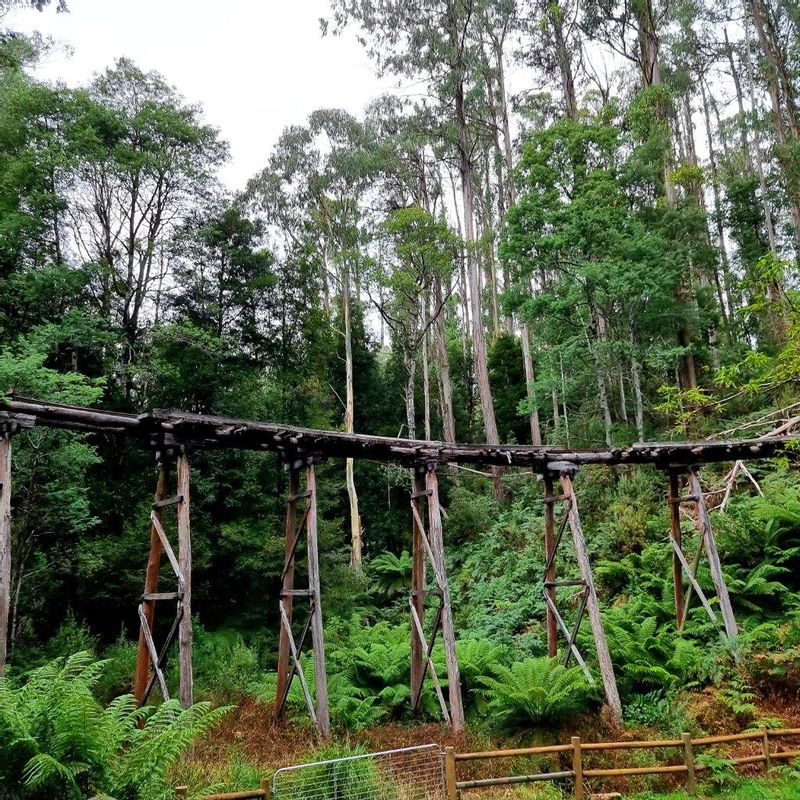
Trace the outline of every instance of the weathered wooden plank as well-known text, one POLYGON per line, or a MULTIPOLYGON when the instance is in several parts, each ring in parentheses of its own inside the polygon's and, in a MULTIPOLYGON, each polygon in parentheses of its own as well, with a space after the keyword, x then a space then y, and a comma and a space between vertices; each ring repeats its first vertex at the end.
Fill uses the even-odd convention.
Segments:
POLYGON ((549 601, 546 605, 546 624, 548 648, 548 654, 550 658, 556 658, 558 650, 558 632, 557 623, 553 608, 557 608, 557 593, 555 583, 556 578, 554 516, 554 503, 556 499, 554 495, 554 484, 552 476, 548 473, 544 475, 545 499, 545 562, 547 566, 545 576, 546 595, 549 601))
POLYGON ((437 566, 437 578, 442 581, 439 587, 442 592, 442 615, 441 624, 448 678, 449 705, 452 728, 455 733, 462 732, 465 722, 462 700, 459 669, 457 660, 455 635, 450 595, 445 562, 443 531, 438 486, 438 476, 434 470, 429 470, 426 477, 426 487, 431 492, 428 502, 428 535, 437 566))
POLYGON ((569 497, 569 520, 576 557, 581 575, 587 587, 586 606, 594 637, 597 656, 607 702, 614 718, 620 720, 622 716, 622 708, 613 667, 604 630, 594 583, 591 565, 585 543, 578 508, 571 477, 568 472, 563 472, 560 477, 563 493, 569 497))
POLYGON ((728 589, 722 569, 718 550, 701 486, 697 469, 693 467, 689 471, 689 480, 692 493, 697 496, 697 509, 700 523, 704 537, 704 544, 715 589, 720 605, 720 613, 722 617, 726 633, 730 637, 738 636, 738 627, 736 623, 728 589))
POLYGON ((317 705, 317 728, 322 739, 330 735, 330 724, 328 698, 326 663, 325 657, 318 554, 317 502, 315 467, 311 465, 306 468, 306 488, 311 493, 308 502, 309 513, 307 517, 306 532, 308 552, 308 574, 309 588, 314 592, 311 627, 313 652, 315 668, 315 682, 317 705))
POLYGON ((178 580, 179 589, 182 589, 185 582, 183 572, 178 559, 175 555, 170 542, 163 527, 162 520, 159 516, 157 511, 151 511, 151 527, 156 533, 160 541, 161 546, 178 580))
MULTIPOLYGON (((158 661, 159 668, 163 670, 163 665, 170 647, 176 636, 179 623, 180 623, 181 612, 180 605, 178 605, 176 613, 168 633, 159 652, 158 661)), ((146 687, 142 698, 140 704, 145 703, 151 692, 156 681, 156 674, 151 674, 146 687)))
POLYGON ((182 707, 187 708, 193 704, 193 679, 192 656, 193 642, 191 609, 192 587, 192 555, 190 521, 190 468, 188 454, 182 453, 177 460, 177 493, 184 498, 177 508, 179 584, 182 577, 182 597, 180 602, 182 610, 178 633, 179 651, 180 699, 182 707))
POLYGON ((0 436, 0 676, 4 675, 7 656, 7 648, 11 602, 11 484, 12 479, 11 458, 12 451, 11 436, 7 434, 0 436))
POLYGON ((671 545, 675 554, 686 573, 688 579, 698 596, 712 621, 717 624, 718 618, 706 597, 686 559, 682 551, 672 539, 670 539, 671 545))
MULTIPOLYGON (((294 673, 298 675, 311 719, 314 725, 318 727, 318 721, 315 706, 305 676, 294 641, 291 629, 291 624, 289 620, 285 609, 281 605, 280 610, 282 627, 282 631, 286 636, 289 650, 291 655, 294 673)), ((285 690, 288 692, 288 683, 285 690)))
MULTIPOLYGON (((411 496, 412 518, 412 562, 411 595, 410 599, 412 615, 416 614, 419 619, 424 619, 426 578, 424 546, 422 540, 424 535, 421 526, 421 498, 428 495, 423 475, 414 472, 414 486, 411 496)), ((424 679, 425 667, 424 657, 425 647, 424 637, 419 636, 417 629, 412 624, 411 633, 411 657, 410 686, 412 702, 421 695, 422 684, 424 679)))
POLYGON ((290 677, 290 649, 291 623, 293 607, 292 595, 289 593, 293 590, 296 559, 296 551, 298 538, 296 534, 296 518, 297 500, 299 493, 299 471, 291 470, 289 474, 288 498, 284 529, 285 546, 284 567, 282 574, 282 589, 279 602, 282 614, 286 616, 290 624, 288 630, 281 626, 280 632, 277 671, 276 698, 279 716, 283 709, 282 698, 287 694, 290 677))
MULTIPOLYGON (((670 535, 673 542, 677 547, 678 551, 682 551, 680 512, 680 508, 677 501, 679 494, 679 476, 674 470, 668 473, 670 509, 670 535)), ((673 552, 672 563, 674 594, 674 604, 677 628, 682 629, 684 619, 683 596, 684 598, 681 564, 676 552, 673 552)))
POLYGON ((152 636, 151 630, 147 622, 142 604, 138 608, 138 613, 141 627, 140 629, 144 639, 149 657, 151 663, 162 694, 163 701, 167 701, 170 699, 161 667, 160 668, 159 657, 152 636))
MULTIPOLYGON (((430 654, 426 652, 424 655, 435 689, 439 701, 443 716, 447 725, 452 725, 452 721, 439 679, 437 674, 430 654)), ((413 627, 419 640, 425 642, 425 636, 423 627, 421 621, 412 603, 410 606, 413 627)))
MULTIPOLYGON (((151 521, 148 559, 146 566, 143 601, 141 606, 145 620, 140 629, 137 654, 133 693, 138 704, 144 703, 146 688, 149 681, 149 654, 144 629, 145 623, 149 632, 154 629, 155 615, 155 603, 145 596, 154 594, 157 590, 159 578, 162 547, 159 532, 151 521)), ((166 493, 166 468, 163 462, 159 465, 155 497, 155 503, 159 503, 164 497, 166 493)), ((160 507, 150 513, 155 515, 160 527, 163 517, 163 511, 160 507)))
POLYGON ((545 599, 546 603, 551 610, 557 623, 561 628, 564 635, 567 640, 568 646, 583 671, 588 683, 594 684, 594 679, 580 652, 571 637, 571 633, 557 608, 552 604, 552 600, 545 593, 545 599))

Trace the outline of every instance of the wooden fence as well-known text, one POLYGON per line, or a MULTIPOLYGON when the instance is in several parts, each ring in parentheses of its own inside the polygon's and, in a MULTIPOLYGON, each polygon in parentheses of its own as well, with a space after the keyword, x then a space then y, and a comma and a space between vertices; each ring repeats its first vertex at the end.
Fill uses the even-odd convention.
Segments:
MULTIPOLYGON (((770 743, 786 737, 800 737, 800 728, 773 730, 763 728, 740 733, 693 738, 686 732, 676 739, 642 741, 584 742, 573 736, 570 743, 504 750, 457 753, 451 746, 444 749, 444 769, 447 800, 458 800, 460 791, 547 781, 573 780, 575 800, 584 800, 586 779, 655 775, 678 775, 684 778, 686 791, 690 795, 696 795, 696 775, 710 767, 696 761, 697 749, 720 744, 729 744, 757 740, 761 750, 760 754, 724 759, 731 766, 761 764, 766 773, 775 762, 800 758, 800 750, 775 751, 770 743), (465 780, 458 780, 458 763, 558 754, 571 754, 571 768, 557 771, 465 780), (679 763, 674 764, 617 768, 587 768, 584 764, 584 754, 655 749, 677 749, 679 763)), ((206 796, 203 800, 271 800, 271 788, 269 779, 263 778, 258 789, 206 796)), ((179 798, 187 797, 187 787, 178 787, 175 794, 179 798)))
POLYGON ((777 761, 800 758, 800 750, 773 751, 769 741, 791 736, 800 736, 800 728, 773 730, 763 729, 735 734, 693 738, 684 732, 679 739, 640 741, 606 742, 581 742, 580 737, 572 737, 570 744, 563 744, 517 749, 468 753, 458 753, 451 747, 445 748, 445 770, 448 800, 457 800, 460 790, 477 789, 545 781, 574 780, 574 800, 583 800, 585 796, 585 779, 674 774, 684 776, 687 794, 696 794, 696 774, 709 767, 696 761, 696 749, 718 744, 760 740, 761 754, 725 760, 731 765, 763 764, 765 772, 777 761), (458 763, 471 761, 571 753, 572 768, 552 772, 458 781, 458 763), (584 767, 584 753, 624 750, 644 750, 662 748, 679 750, 681 763, 666 765, 597 769, 584 767))

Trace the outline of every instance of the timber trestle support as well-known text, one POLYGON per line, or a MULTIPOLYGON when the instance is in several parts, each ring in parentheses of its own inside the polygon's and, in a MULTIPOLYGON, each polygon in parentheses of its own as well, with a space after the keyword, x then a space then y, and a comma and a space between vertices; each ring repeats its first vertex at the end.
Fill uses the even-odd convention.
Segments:
MULTIPOLYGON (((697 466, 671 466, 667 471, 669 487, 670 527, 669 541, 673 552, 672 565, 676 622, 679 631, 683 630, 693 594, 695 594, 712 622, 717 625, 729 640, 737 636, 738 630, 705 497, 697 466), (698 535, 694 555, 690 564, 684 551, 681 524, 681 507, 687 505, 694 507, 693 523, 698 535), (700 565, 705 552, 718 604, 719 616, 712 605, 697 578, 700 565), (684 475, 686 495, 681 494, 681 479, 684 475), (684 590, 684 575, 689 586, 684 590)), ((737 655, 732 649, 732 654, 735 660, 737 655)))
POLYGON ((419 468, 414 471, 413 487, 410 497, 412 517, 412 583, 409 603, 411 618, 411 695, 414 712, 419 710, 426 675, 430 676, 445 722, 456 733, 462 732, 465 723, 451 602, 446 567, 438 476, 433 468, 419 468), (444 647, 447 675, 447 700, 432 658, 433 649, 440 633, 444 647), (437 601, 429 634, 425 632, 426 599, 434 596, 437 601), (425 568, 429 566, 433 579, 432 588, 428 588, 425 568))
POLYGON ((134 684, 134 697, 139 705, 145 704, 156 683, 164 700, 170 699, 163 668, 170 648, 177 637, 178 645, 179 693, 182 707, 189 708, 193 702, 191 587, 192 560, 190 522, 190 472, 189 459, 184 447, 175 459, 176 473, 176 491, 174 495, 167 496, 167 477, 172 463, 165 458, 160 461, 155 496, 150 513, 150 546, 145 575, 144 590, 137 610, 140 628, 134 684), (175 602, 175 616, 159 649, 155 643, 156 604, 160 602, 175 602), (176 582, 175 591, 158 592, 162 555, 166 555, 176 582), (165 510, 175 508, 178 551, 176 555, 167 533, 165 510))
POLYGON ((319 569, 316 474, 313 460, 305 468, 305 488, 301 490, 301 478, 299 466, 293 465, 290 470, 285 527, 285 555, 281 578, 282 585, 279 602, 280 630, 276 696, 276 706, 278 717, 283 714, 293 679, 298 678, 309 714, 320 738, 328 738, 330 726, 319 569), (314 670, 314 695, 313 697, 301 661, 301 653, 310 633, 314 670), (300 541, 304 536, 306 541, 306 562, 307 584, 306 588, 295 588, 300 541), (299 634, 295 635, 292 625, 295 599, 307 601, 307 613, 299 634))
POLYGON ((558 652, 558 633, 560 629, 566 641, 563 664, 567 666, 573 656, 589 682, 595 682, 576 644, 583 619, 588 616, 591 628, 606 701, 615 719, 621 719, 622 709, 615 675, 608 647, 593 579, 591 564, 586 546, 573 480, 577 467, 574 463, 555 461, 543 475, 545 498, 545 565, 543 583, 543 593, 546 605, 546 619, 549 657, 556 657, 558 652), (574 553, 581 578, 574 580, 556 580, 556 561, 558 550, 567 528, 570 529, 574 553), (558 588, 577 588, 570 598, 570 603, 578 603, 573 624, 570 628, 559 610, 557 594, 558 588), (561 504, 561 515, 557 524, 555 506, 561 504), (555 481, 557 477, 562 493, 555 495, 555 481))

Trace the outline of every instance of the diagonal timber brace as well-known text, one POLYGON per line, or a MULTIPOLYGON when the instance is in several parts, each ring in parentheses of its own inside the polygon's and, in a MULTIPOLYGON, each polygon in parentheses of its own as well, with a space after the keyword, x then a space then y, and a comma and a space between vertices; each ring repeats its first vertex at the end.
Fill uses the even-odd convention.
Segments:
POLYGON ((318 552, 316 475, 313 463, 305 468, 305 490, 300 491, 300 469, 294 465, 290 470, 289 492, 285 525, 285 552, 279 608, 281 622, 277 674, 276 705, 278 716, 283 714, 293 679, 298 678, 311 719, 321 738, 328 738, 330 726, 322 618, 318 552), (301 661, 301 654, 310 632, 314 666, 314 683, 316 702, 312 695, 301 661), (308 587, 295 589, 295 579, 297 571, 299 544, 304 536, 306 540, 308 587), (295 599, 306 599, 308 603, 307 615, 299 635, 295 636, 292 626, 295 599))
POLYGON ((722 567, 719 553, 697 467, 692 466, 687 469, 671 468, 668 474, 669 481, 670 529, 670 542, 673 552, 673 573, 676 621, 679 630, 683 629, 693 593, 697 595, 712 622, 718 623, 719 619, 697 580, 697 574, 704 552, 707 558, 725 635, 731 639, 739 633, 722 567), (698 534, 697 547, 691 566, 683 551, 680 521, 680 507, 685 504, 693 505, 695 510, 694 524, 698 534), (685 471, 688 495, 680 496, 680 474, 685 471), (683 578, 685 573, 689 585, 684 593, 683 578))
POLYGON ((411 494, 412 530, 412 582, 410 602, 411 620, 411 695, 414 711, 419 709, 425 677, 430 675, 445 721, 457 733, 464 729, 464 717, 451 602, 444 553, 443 530, 437 473, 432 469, 420 469, 414 472, 413 490, 411 494), (432 659, 432 653, 439 633, 443 640, 447 669, 447 700, 432 659), (425 599, 433 595, 438 599, 430 634, 425 634, 425 599), (433 578, 433 589, 427 589, 426 567, 430 567, 433 578))

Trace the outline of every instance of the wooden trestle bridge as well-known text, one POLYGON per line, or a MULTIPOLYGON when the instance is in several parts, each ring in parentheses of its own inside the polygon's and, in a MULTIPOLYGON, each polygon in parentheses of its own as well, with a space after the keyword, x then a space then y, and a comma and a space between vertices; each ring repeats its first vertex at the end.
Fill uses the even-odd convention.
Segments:
POLYGON ((190 515, 190 456, 200 450, 222 448, 277 452, 290 474, 285 529, 285 560, 281 577, 277 704, 282 712, 294 677, 299 679, 311 718, 322 737, 330 730, 318 558, 316 464, 327 458, 369 459, 401 465, 413 472, 413 489, 410 494, 413 562, 410 597, 411 633, 411 698, 415 707, 419 705, 425 676, 430 675, 446 722, 456 731, 463 729, 464 717, 445 558, 437 468, 450 464, 525 467, 542 476, 545 490, 544 592, 547 608, 548 652, 555 657, 560 633, 566 640, 565 659, 574 658, 592 680, 576 642, 582 618, 589 617, 606 700, 614 716, 621 716, 621 705, 603 626, 573 483, 574 472, 586 465, 650 464, 666 473, 669 489, 676 621, 681 628, 694 592, 710 617, 731 637, 737 628, 698 473, 703 464, 768 458, 790 450, 795 437, 779 436, 747 440, 649 443, 598 450, 578 450, 559 447, 446 443, 342 433, 177 411, 157 411, 139 415, 13 398, 0 403, 0 673, 5 662, 10 599, 11 537, 11 443, 14 435, 36 426, 130 437, 154 451, 160 468, 150 518, 150 546, 139 610, 140 633, 134 689, 137 700, 143 704, 156 684, 164 697, 168 696, 163 669, 168 649, 177 637, 181 703, 188 707, 193 700, 191 600, 192 561, 190 515), (682 504, 694 504, 699 535, 697 549, 690 562, 682 548, 679 511, 682 504), (568 527, 580 574, 579 580, 557 580, 557 552, 568 527), (175 603, 174 622, 160 647, 153 638, 156 603, 175 603), (557 589, 575 587, 580 594, 576 618, 570 628, 559 611, 557 589), (713 607, 695 577, 704 552, 708 561, 718 605, 713 607), (437 636, 442 635, 447 667, 446 693, 436 673, 431 655, 437 636), (308 686, 299 655, 309 639, 314 661, 314 693, 308 686), (175 591, 158 591, 161 557, 165 554, 175 578, 175 591), (305 539, 307 585, 295 586, 301 539, 305 539), (168 538, 164 515, 174 509, 177 519, 177 554, 168 538), (425 630, 425 606, 430 598, 435 605, 432 628, 425 630), (292 624, 301 601, 307 611, 302 625, 292 624))

